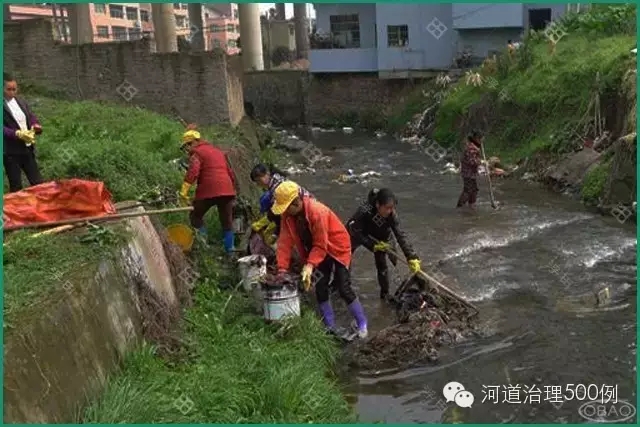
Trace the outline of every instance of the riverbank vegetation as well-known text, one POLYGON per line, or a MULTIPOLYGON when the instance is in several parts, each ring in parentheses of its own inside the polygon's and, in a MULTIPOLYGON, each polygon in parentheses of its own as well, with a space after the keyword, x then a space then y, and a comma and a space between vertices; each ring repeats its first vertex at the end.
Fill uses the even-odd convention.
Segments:
POLYGON ((632 90, 635 102, 635 85, 624 88, 630 70, 635 70, 636 56, 630 52, 636 45, 635 28, 636 16, 635 5, 596 5, 588 12, 570 15, 557 23, 559 39, 553 44, 543 31, 529 34, 511 57, 506 51, 494 61, 490 60, 475 71, 477 78, 463 78, 447 95, 437 113, 433 138, 443 146, 456 146, 471 128, 485 129, 487 151, 511 162, 542 152, 554 156, 573 151, 589 138, 595 138, 603 128, 610 129, 619 135, 635 130, 635 117, 631 117, 630 110, 635 107, 626 102, 632 90), (622 122, 616 121, 621 112, 627 119, 622 122))
MULTIPOLYGON (((194 423, 353 422, 353 414, 331 373, 339 351, 332 339, 325 334, 314 313, 304 311, 302 317, 283 326, 270 326, 256 313, 251 301, 237 293, 225 290, 232 281, 215 248, 207 246, 195 254, 193 261, 199 268, 199 278, 194 291, 193 304, 184 310, 178 343, 171 357, 160 353, 151 341, 131 354, 120 373, 114 373, 103 395, 80 410, 76 421, 107 423, 194 423)), ((81 178, 105 182, 115 201, 135 200, 152 191, 175 193, 179 187, 183 173, 173 161, 180 156, 177 144, 184 127, 177 122, 142 109, 89 102, 67 102, 30 94, 28 99, 43 125, 44 132, 38 140, 38 157, 45 179, 81 178)), ((4 260, 5 316, 10 311, 12 322, 19 324, 26 309, 40 301, 38 315, 46 315, 46 304, 64 296, 64 282, 79 280, 87 284, 102 255, 95 240, 86 239, 87 230, 37 238, 28 237, 26 232, 7 235, 4 260), (50 280, 54 274, 62 280, 50 280)), ((243 178, 249 174, 243 169, 258 159, 256 129, 245 123, 238 128, 216 126, 202 129, 203 136, 215 144, 244 153, 238 174, 244 188, 254 187, 243 178)), ((216 212, 210 212, 206 218, 211 234, 219 229, 216 212)), ((187 214, 173 214, 164 218, 165 223, 187 223, 187 214)), ((111 245, 124 244, 116 238, 111 245)), ((12 326, 5 320, 5 332, 12 326)))

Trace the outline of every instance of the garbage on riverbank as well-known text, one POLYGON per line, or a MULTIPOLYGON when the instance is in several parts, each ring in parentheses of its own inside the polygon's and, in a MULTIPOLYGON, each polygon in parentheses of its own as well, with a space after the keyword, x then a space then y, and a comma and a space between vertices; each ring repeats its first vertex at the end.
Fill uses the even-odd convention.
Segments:
POLYGON ((438 348, 444 345, 452 345, 474 333, 476 326, 476 313, 456 299, 427 286, 425 292, 418 289, 421 279, 415 276, 409 279, 414 283, 394 302, 396 309, 397 323, 380 331, 364 342, 355 344, 348 352, 349 363, 362 369, 372 370, 436 362, 438 358, 438 348))

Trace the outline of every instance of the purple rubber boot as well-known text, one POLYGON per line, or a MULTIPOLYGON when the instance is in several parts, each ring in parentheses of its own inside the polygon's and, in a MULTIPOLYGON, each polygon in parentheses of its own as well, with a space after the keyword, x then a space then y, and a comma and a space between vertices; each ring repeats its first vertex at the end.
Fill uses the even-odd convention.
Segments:
POLYGON ((319 309, 322 316, 323 322, 328 330, 331 331, 335 330, 335 320, 334 313, 329 301, 319 304, 319 309))
POLYGON ((364 311, 363 307, 358 299, 355 299, 348 307, 349 311, 352 315, 354 317, 357 329, 357 333, 359 337, 363 339, 367 337, 368 333, 367 326, 367 320, 364 311))

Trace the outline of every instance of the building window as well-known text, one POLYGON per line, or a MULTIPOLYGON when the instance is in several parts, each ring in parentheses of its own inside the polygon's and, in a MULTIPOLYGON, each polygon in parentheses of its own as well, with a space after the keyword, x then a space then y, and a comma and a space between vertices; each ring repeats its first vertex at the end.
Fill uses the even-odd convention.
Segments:
POLYGON ((100 38, 105 38, 105 39, 109 38, 109 27, 107 26, 96 26, 97 37, 100 38))
POLYGON ((294 36, 295 34, 295 30, 294 26, 289 26, 289 34, 290 36, 294 36))
POLYGON ((187 17, 183 16, 175 15, 176 26, 179 28, 183 28, 187 27, 186 18, 187 17))
POLYGON ((233 17, 234 19, 238 19, 239 15, 238 13, 238 9, 236 8, 234 8, 233 11, 233 17))
POLYGON ((137 40, 141 39, 142 35, 141 29, 133 27, 126 30, 128 30, 128 34, 129 40, 137 40))
POLYGON ((128 39, 127 36, 127 29, 126 27, 116 26, 112 26, 112 32, 114 40, 122 41, 126 41, 128 39))
POLYGON ((228 40, 227 45, 230 48, 235 48, 237 47, 236 40, 228 40))
POLYGON ((213 42, 214 47, 219 48, 222 46, 221 43, 222 42, 218 39, 214 39, 213 42))
POLYGON ((149 11, 144 10, 140 10, 140 20, 143 22, 149 22, 150 20, 150 16, 149 11))
POLYGON ((173 3, 173 8, 176 10, 180 10, 180 3, 173 3))
POLYGON ((225 27, 213 24, 213 25, 210 26, 210 30, 212 33, 216 33, 225 32, 225 27))
POLYGON ((388 47, 403 47, 407 45, 409 40, 408 35, 408 25, 387 25, 387 31, 388 47))
POLYGON ((112 18, 123 19, 124 17, 124 13, 123 6, 115 5, 109 5, 109 9, 110 15, 112 18))
POLYGON ((105 14, 106 12, 106 5, 104 4, 94 4, 94 12, 97 14, 105 14))
POLYGON ((233 24, 227 24, 226 29, 227 32, 234 32, 235 28, 233 24))
POLYGON ((357 13, 352 15, 332 15, 329 17, 330 25, 330 31, 334 48, 360 48, 360 38, 359 17, 357 13))
POLYGON ((240 26, 238 25, 235 26, 235 31, 236 33, 240 33, 240 26))
POLYGON ((134 20, 132 21, 138 20, 138 10, 137 8, 127 7, 126 10, 126 14, 127 20, 134 20))

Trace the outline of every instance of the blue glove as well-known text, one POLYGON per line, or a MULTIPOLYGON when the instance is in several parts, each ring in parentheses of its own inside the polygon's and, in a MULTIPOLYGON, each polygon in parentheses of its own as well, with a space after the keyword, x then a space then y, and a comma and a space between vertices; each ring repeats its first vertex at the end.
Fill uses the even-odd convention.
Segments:
POLYGON ((260 198, 260 213, 264 213, 269 212, 273 203, 272 193, 269 191, 267 191, 263 193, 263 194, 260 198))

